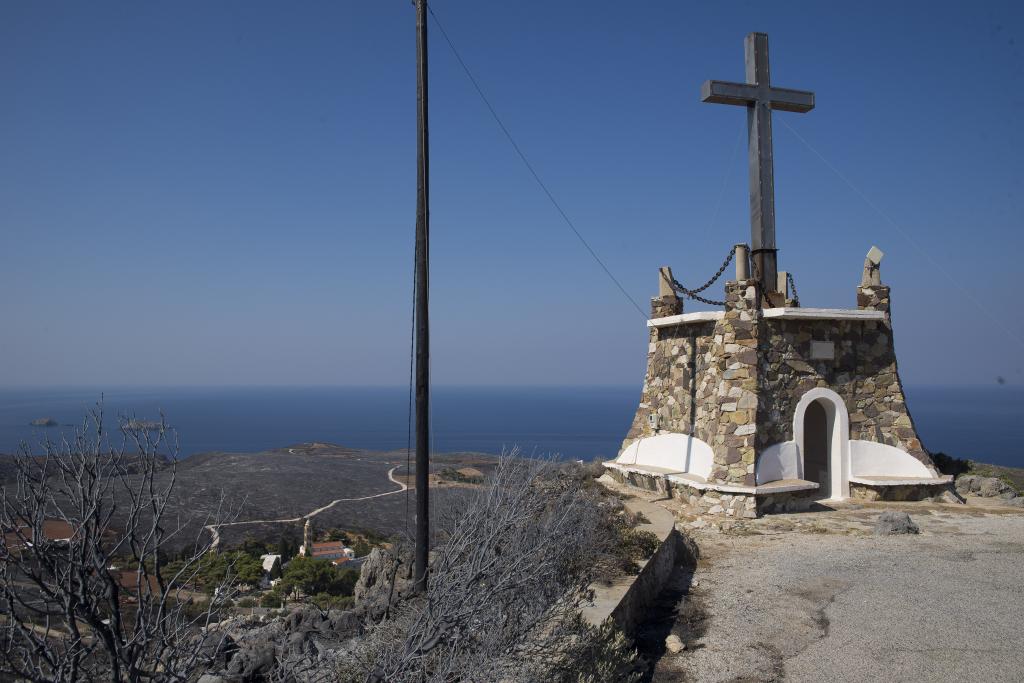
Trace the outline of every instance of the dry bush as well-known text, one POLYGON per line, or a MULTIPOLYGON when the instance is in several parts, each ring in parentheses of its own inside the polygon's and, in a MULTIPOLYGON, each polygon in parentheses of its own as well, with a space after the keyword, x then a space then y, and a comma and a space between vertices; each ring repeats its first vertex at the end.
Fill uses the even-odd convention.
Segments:
POLYGON ((339 675, 343 680, 389 681, 583 681, 587 672, 600 672, 601 680, 631 680, 634 656, 632 648, 609 626, 597 630, 580 617, 580 607, 589 599, 589 586, 613 558, 619 524, 616 504, 585 483, 586 477, 574 476, 550 461, 519 459, 513 454, 502 458, 482 488, 473 492, 456 512, 443 518, 441 539, 432 555, 427 594, 407 597, 395 604, 387 618, 372 626, 339 675))
MULTIPOLYGON (((18 680, 53 682, 92 680, 137 681, 185 681, 206 667, 220 652, 225 642, 205 630, 215 618, 215 600, 198 605, 187 588, 209 546, 197 538, 181 556, 172 575, 167 574, 162 549, 172 542, 180 545, 184 523, 167 508, 175 481, 176 441, 165 425, 122 419, 113 440, 104 431, 102 404, 68 437, 43 443, 43 454, 35 456, 25 446, 15 459, 16 479, 0 493, 0 667, 18 680), (46 537, 54 523, 71 531, 67 540, 46 537)), ((220 522, 218 510, 202 524, 220 522)))

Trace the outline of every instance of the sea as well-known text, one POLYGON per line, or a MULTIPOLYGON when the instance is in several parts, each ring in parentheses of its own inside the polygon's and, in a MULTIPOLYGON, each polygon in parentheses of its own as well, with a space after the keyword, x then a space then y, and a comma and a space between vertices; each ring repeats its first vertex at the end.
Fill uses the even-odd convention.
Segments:
MULTIPOLYGON (((100 400, 109 421, 119 416, 148 421, 163 417, 178 434, 181 458, 209 451, 254 452, 316 441, 375 450, 406 449, 410 441, 410 397, 408 387, 118 387, 108 388, 0 388, 0 453, 11 453, 25 445, 38 452, 42 440, 69 433, 100 400), (33 427, 31 421, 51 417, 57 426, 33 427)), ((640 395, 639 386, 514 387, 445 386, 432 388, 432 450, 436 452, 480 452, 496 454, 516 448, 525 455, 549 455, 584 460, 615 457, 630 424, 640 395)), ((910 409, 926 449, 995 464, 1024 467, 1024 386, 995 385, 966 387, 912 386, 905 388, 910 409)))

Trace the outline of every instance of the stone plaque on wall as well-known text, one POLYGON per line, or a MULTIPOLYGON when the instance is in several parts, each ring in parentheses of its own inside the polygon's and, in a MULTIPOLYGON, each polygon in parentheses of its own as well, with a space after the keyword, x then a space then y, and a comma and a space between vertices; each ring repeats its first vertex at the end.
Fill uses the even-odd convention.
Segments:
POLYGON ((823 360, 834 361, 835 357, 835 347, 833 342, 823 341, 811 341, 810 359, 815 360, 823 360))

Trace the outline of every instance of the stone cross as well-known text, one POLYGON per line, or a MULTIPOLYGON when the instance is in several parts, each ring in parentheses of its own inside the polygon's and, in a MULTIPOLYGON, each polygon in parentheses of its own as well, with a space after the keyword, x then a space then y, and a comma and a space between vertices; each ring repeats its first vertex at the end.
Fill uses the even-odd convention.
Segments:
POLYGON ((771 295, 778 291, 776 254, 771 109, 804 113, 814 108, 815 98, 812 92, 772 87, 770 81, 768 45, 768 35, 763 33, 750 33, 745 40, 746 83, 707 81, 702 86, 701 100, 705 102, 747 106, 748 112, 748 136, 751 221, 751 246, 756 276, 760 280, 763 291, 771 295))

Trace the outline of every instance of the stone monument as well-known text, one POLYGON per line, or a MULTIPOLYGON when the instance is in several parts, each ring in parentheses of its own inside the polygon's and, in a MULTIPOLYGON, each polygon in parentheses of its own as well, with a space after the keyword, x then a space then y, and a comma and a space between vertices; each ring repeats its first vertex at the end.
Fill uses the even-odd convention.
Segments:
POLYGON ((814 93, 770 86, 767 35, 754 32, 746 37, 746 83, 706 82, 702 89, 702 101, 747 106, 750 157, 751 245, 737 244, 729 256, 735 260, 735 279, 725 282, 725 300, 715 301, 701 296, 725 271, 729 258, 713 279, 696 290, 679 285, 668 266, 659 269, 659 294, 653 297, 647 370, 639 406, 618 458, 604 465, 616 479, 680 498, 703 514, 751 518, 767 512, 805 509, 820 499, 955 499, 948 476, 940 476, 917 435, 900 382, 893 343, 889 288, 882 283, 880 269, 883 253, 875 246, 868 251, 854 309, 817 309, 800 307, 791 275, 777 270, 771 128, 771 110, 806 112, 814 107, 814 93), (681 295, 720 306, 720 310, 684 313, 681 295))

